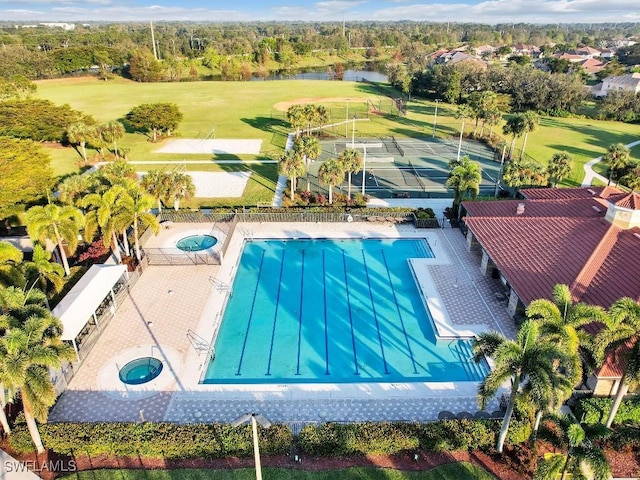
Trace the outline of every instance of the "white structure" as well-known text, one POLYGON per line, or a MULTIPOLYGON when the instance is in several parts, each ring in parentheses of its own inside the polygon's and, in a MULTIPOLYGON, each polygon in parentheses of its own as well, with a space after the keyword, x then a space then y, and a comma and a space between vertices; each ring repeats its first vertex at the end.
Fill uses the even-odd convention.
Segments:
POLYGON ((595 96, 606 96, 611 91, 626 91, 636 93, 640 93, 640 73, 637 72, 620 76, 611 76, 604 79, 602 85, 601 89, 595 92, 595 96))

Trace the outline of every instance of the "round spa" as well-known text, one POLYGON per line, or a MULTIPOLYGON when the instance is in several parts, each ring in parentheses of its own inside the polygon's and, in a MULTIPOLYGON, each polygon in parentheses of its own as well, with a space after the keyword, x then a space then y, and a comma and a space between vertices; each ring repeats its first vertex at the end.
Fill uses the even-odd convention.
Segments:
POLYGON ((122 382, 129 385, 138 385, 146 383, 156 378, 162 372, 163 366, 162 362, 158 359, 153 357, 141 357, 133 360, 124 365, 119 372, 119 377, 122 382))
POLYGON ((209 235, 191 235, 193 236, 188 236, 181 239, 175 244, 177 248, 183 251, 192 252, 205 250, 214 246, 218 241, 216 237, 209 235))

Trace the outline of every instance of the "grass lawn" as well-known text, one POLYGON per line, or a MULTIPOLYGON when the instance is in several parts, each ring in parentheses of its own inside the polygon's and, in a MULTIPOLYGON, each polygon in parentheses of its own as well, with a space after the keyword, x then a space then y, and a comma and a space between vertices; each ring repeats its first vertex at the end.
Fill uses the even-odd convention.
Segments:
MULTIPOLYGON (((37 95, 59 104, 68 102, 73 108, 92 114, 100 123, 121 118, 134 106, 146 102, 175 102, 185 116, 178 133, 183 138, 202 138, 213 131, 216 138, 247 138, 264 140, 260 158, 276 158, 284 146, 289 127, 283 112, 275 108, 276 103, 305 98, 317 99, 331 97, 348 98, 365 97, 386 113, 369 115, 369 121, 357 121, 356 137, 400 136, 431 136, 433 127, 435 102, 418 99, 409 103, 408 113, 404 118, 390 113, 392 103, 384 92, 398 93, 388 87, 377 87, 364 83, 332 81, 308 81, 298 80, 251 82, 138 83, 119 78, 106 82, 91 78, 40 80, 37 95)), ((574 158, 574 168, 571 178, 565 181, 565 185, 577 185, 582 181, 584 163, 602 154, 610 144, 620 142, 625 144, 640 139, 640 125, 580 118, 559 118, 543 117, 537 130, 529 135, 526 152, 544 164, 556 152, 566 151, 574 158)), ((209 155, 160 154, 154 152, 162 144, 151 144, 142 134, 128 134, 120 144, 127 149, 129 160, 163 160, 177 162, 187 159, 198 160, 216 160, 209 155)), ((454 117, 455 107, 439 102, 437 125, 438 136, 457 138, 461 121, 454 117)), ((354 102, 339 101, 325 104, 334 123, 351 117, 356 109, 359 118, 365 117, 365 104, 354 102)), ((79 157, 75 150, 69 149, 51 149, 56 175, 63 175, 76 170, 79 157)), ((332 128, 333 134, 350 137, 351 125, 332 128)), ((473 130, 473 121, 467 121, 466 130, 473 130)), ((494 130, 498 135, 502 132, 500 124, 494 130)), ((523 144, 521 137, 516 143, 517 149, 523 144)), ((250 159, 255 157, 243 156, 239 159, 250 159)))
MULTIPOLYGON (((268 480, 333 480, 337 478, 344 480, 489 480, 496 478, 480 468, 464 461, 440 466, 425 472, 404 472, 388 469, 364 468, 352 468, 343 470, 318 472, 280 468, 263 468, 263 479, 268 480)), ((255 469, 219 470, 204 470, 186 469, 184 470, 100 470, 80 472, 64 477, 65 479, 94 480, 110 479, 131 480, 200 480, 210 479, 223 480, 250 480, 255 479, 255 469)))

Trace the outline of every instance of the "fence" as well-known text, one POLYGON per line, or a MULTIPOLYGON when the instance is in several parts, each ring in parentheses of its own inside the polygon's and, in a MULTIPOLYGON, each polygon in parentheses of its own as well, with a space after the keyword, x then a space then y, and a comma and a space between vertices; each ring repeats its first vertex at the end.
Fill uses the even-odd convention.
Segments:
POLYGON ((221 260, 220 255, 217 251, 209 252, 190 252, 172 248, 145 248, 144 250, 146 261, 148 265, 221 265, 221 260))

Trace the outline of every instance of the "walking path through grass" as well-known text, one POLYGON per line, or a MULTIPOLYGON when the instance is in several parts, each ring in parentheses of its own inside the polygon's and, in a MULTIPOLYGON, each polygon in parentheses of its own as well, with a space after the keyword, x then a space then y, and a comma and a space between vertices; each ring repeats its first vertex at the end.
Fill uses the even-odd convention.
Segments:
MULTIPOLYGON (((599 156, 588 162, 584 165, 585 176, 581 186, 586 187, 591 186, 594 179, 597 179, 602 182, 606 184, 608 183, 608 179, 602 175, 598 174, 593 170, 593 166, 602 160, 603 156, 599 156)), ((628 148, 631 148, 637 145, 640 145, 640 140, 624 145, 628 148)))

